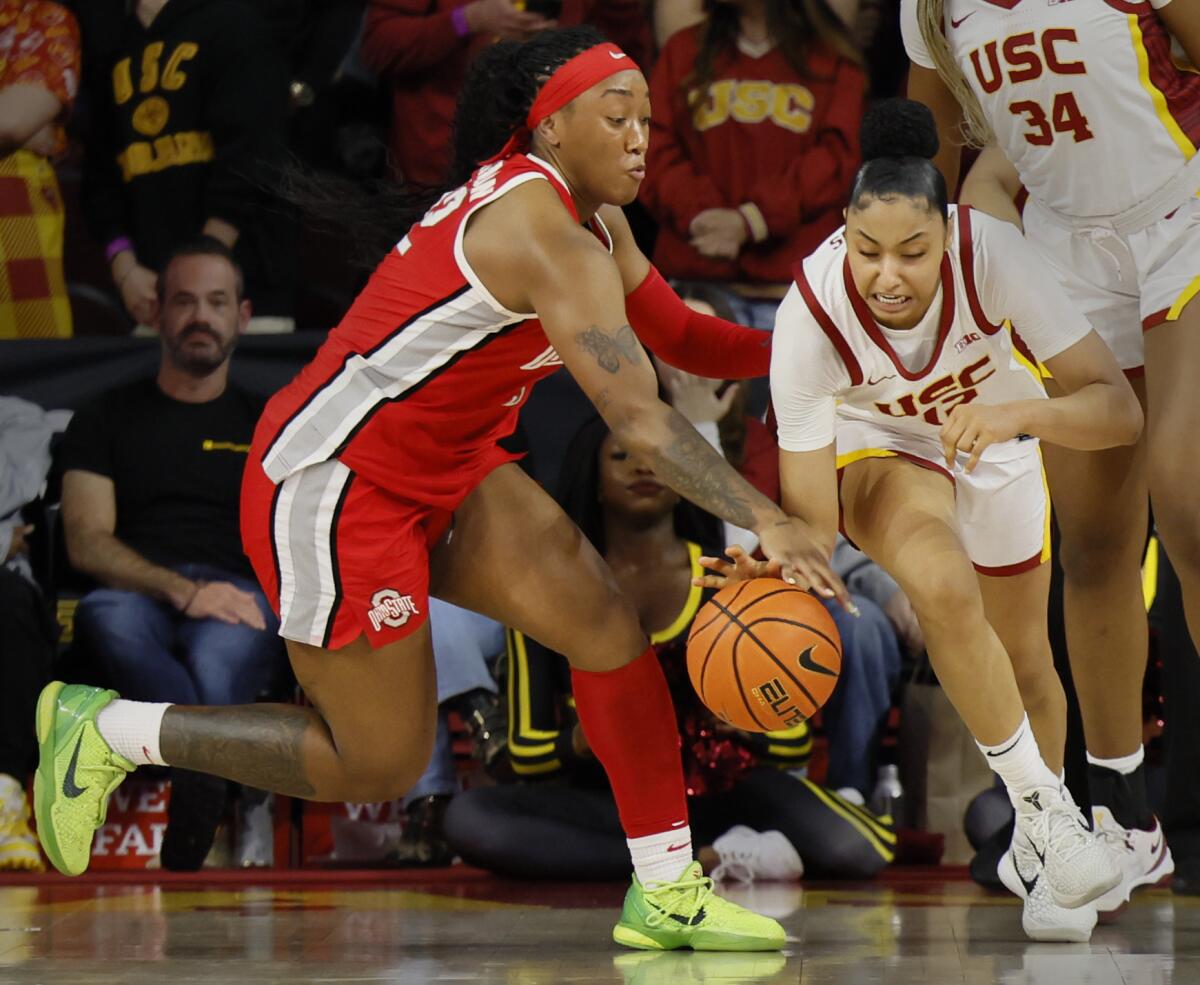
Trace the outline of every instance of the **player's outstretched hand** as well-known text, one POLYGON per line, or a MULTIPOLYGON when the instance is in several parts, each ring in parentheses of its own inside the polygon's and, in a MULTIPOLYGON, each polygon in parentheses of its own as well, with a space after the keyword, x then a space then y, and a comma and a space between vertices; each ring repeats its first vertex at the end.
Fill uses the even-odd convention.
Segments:
POLYGON ((729 585, 759 577, 782 578, 782 565, 776 561, 758 561, 737 545, 731 545, 725 552, 729 559, 703 556, 699 560, 699 564, 712 573, 693 579, 693 584, 700 587, 719 589, 729 585))
POLYGON ((858 611, 841 579, 831 568, 827 553, 822 549, 806 524, 794 517, 790 517, 764 529, 760 535, 760 548, 769 561, 778 561, 782 564, 781 578, 790 584, 816 592, 821 597, 835 599, 850 613, 857 615, 858 611))
POLYGON ((759 545, 769 560, 758 561, 750 557, 740 546, 734 545, 725 550, 730 560, 703 556, 699 561, 711 574, 695 579, 693 583, 701 587, 717 588, 758 577, 776 577, 804 589, 810 589, 825 598, 836 598, 845 610, 856 616, 859 612, 844 584, 829 566, 828 561, 801 521, 791 518, 764 531, 759 545))
POLYGON ((953 470, 958 450, 970 454, 965 470, 968 474, 974 471, 984 450, 991 445, 1014 439, 1024 432, 1017 404, 986 405, 975 403, 956 405, 951 411, 940 435, 947 466, 953 470))
POLYGON ((266 629, 266 623, 254 594, 243 590, 228 582, 203 582, 183 612, 190 618, 214 618, 231 625, 244 624, 258 630, 266 629))

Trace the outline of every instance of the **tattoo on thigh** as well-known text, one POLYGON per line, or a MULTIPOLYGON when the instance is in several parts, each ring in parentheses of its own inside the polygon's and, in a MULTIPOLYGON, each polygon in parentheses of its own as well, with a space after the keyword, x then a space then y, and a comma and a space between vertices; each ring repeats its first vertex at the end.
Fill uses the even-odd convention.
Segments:
POLYGON ((619 371, 622 357, 631 365, 638 365, 642 356, 642 349, 636 335, 627 323, 610 334, 593 325, 586 330, 576 335, 576 340, 579 345, 593 355, 600 366, 608 372, 614 374, 619 371))
POLYGON ((161 735, 161 748, 164 759, 171 765, 213 774, 258 788, 296 797, 312 798, 316 791, 304 770, 303 753, 304 735, 309 728, 323 728, 319 717, 309 709, 282 704, 259 704, 243 706, 171 708, 164 717, 161 735))

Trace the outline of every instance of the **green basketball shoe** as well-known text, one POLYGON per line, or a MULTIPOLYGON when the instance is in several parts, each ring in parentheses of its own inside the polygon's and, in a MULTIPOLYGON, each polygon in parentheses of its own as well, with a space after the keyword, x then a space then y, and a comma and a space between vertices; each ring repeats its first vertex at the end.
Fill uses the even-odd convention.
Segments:
POLYGON ((96 728, 96 714, 118 696, 114 691, 53 681, 43 689, 38 700, 36 721, 39 746, 39 761, 34 782, 34 803, 38 837, 48 858, 59 871, 68 875, 80 875, 88 866, 94 832, 104 823, 109 796, 135 765, 113 752, 96 728))
POLYGON ((649 888, 644 888, 635 876, 625 899, 620 919, 613 932, 614 941, 628 947, 647 950, 666 950, 689 948, 699 951, 777 951, 785 942, 785 931, 775 920, 752 912, 716 895, 712 880, 704 876, 699 862, 693 862, 674 883, 652 883, 649 888))

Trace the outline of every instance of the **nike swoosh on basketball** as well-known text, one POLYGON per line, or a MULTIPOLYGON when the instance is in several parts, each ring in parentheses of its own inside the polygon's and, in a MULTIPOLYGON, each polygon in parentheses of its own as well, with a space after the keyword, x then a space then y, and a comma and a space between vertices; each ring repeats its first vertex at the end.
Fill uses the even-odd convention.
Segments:
POLYGON ((956 29, 971 16, 978 11, 972 11, 957 20, 952 18, 950 22, 951 23, 951 27, 956 29))
POLYGON ((798 662, 801 668, 813 673, 817 673, 832 676, 837 676, 836 672, 815 662, 811 656, 816 647, 813 644, 801 652, 798 657, 798 662))
POLYGON ((78 739, 62 783, 62 790, 65 796, 72 799, 76 798, 85 792, 87 788, 78 786, 75 781, 77 762, 83 738, 82 731, 78 739))

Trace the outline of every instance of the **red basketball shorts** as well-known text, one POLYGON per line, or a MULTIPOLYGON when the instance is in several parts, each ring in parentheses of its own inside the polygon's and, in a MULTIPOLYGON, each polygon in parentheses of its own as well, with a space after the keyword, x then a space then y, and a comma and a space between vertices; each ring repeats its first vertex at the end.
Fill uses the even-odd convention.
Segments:
POLYGON ((428 615, 429 552, 451 525, 451 512, 408 501, 361 478, 336 459, 306 468, 275 484, 264 474, 255 450, 251 451, 243 480, 241 506, 242 543, 264 591, 281 621, 280 634, 283 638, 335 650, 365 634, 374 648, 407 636, 424 623, 428 615))

